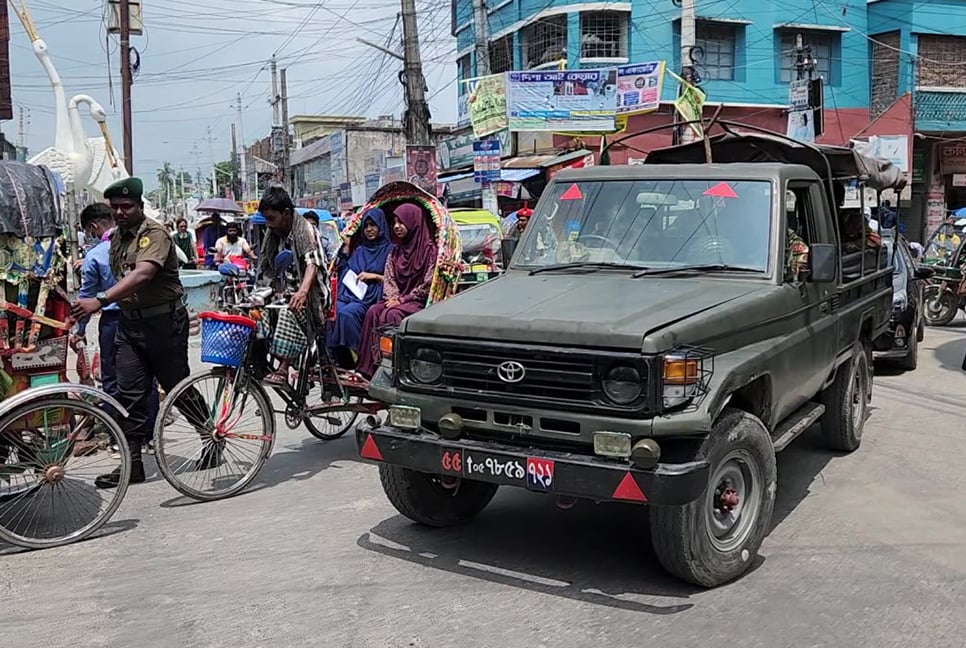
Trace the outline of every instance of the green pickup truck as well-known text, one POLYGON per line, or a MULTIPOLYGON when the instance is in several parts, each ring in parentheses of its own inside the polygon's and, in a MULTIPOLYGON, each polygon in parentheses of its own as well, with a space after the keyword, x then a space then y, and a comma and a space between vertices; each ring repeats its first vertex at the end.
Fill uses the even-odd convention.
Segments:
POLYGON ((369 394, 391 405, 386 423, 370 418, 355 430, 361 456, 378 462, 382 485, 394 507, 418 523, 442 527, 469 521, 488 504, 499 486, 515 486, 555 496, 563 509, 580 500, 631 502, 648 506, 655 553, 668 572, 693 583, 710 587, 732 580, 749 568, 769 527, 776 494, 776 454, 817 421, 830 449, 849 452, 858 448, 871 401, 871 343, 888 328, 892 301, 891 267, 885 251, 863 241, 846 246, 836 207, 841 180, 851 178, 880 188, 902 183, 894 169, 846 149, 809 147, 762 135, 727 134, 711 139, 715 164, 700 163, 702 144, 653 151, 642 166, 604 166, 559 172, 545 190, 504 275, 410 317, 382 346, 385 355, 369 394))

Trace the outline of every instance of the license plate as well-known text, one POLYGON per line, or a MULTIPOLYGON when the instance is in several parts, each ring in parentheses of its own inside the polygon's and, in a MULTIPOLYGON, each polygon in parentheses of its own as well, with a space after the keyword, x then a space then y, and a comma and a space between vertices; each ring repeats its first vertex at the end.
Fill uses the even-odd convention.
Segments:
POLYGON ((478 272, 476 275, 476 280, 479 282, 484 282, 488 280, 489 276, 487 272, 478 272))
POLYGON ((512 484, 523 485, 527 472, 524 460, 511 457, 504 457, 476 452, 468 452, 464 451, 462 457, 462 466, 463 476, 470 479, 477 478, 488 478, 502 482, 512 484))
POLYGON ((554 489, 554 461, 540 458, 528 457, 526 469, 527 473, 527 488, 539 492, 552 492, 554 489))

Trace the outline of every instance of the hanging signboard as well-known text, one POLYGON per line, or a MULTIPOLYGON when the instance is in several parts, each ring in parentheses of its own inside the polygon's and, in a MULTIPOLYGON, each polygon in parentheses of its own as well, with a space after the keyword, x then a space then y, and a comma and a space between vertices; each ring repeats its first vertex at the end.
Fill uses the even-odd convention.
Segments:
POLYGON ((419 146, 411 145, 406 147, 406 175, 411 183, 435 196, 437 180, 436 151, 435 146, 419 146))
POLYGON ((689 83, 684 79, 672 72, 668 72, 680 85, 679 96, 674 100, 674 105, 677 112, 685 122, 697 122, 689 124, 690 130, 696 137, 703 137, 703 131, 700 121, 703 116, 703 111, 706 95, 703 90, 689 83))
POLYGON ((380 184, 381 173, 371 173, 364 176, 365 196, 365 200, 369 200, 378 189, 380 184))
POLYGON ((810 108, 809 84, 809 80, 799 80, 790 82, 789 87, 789 99, 788 99, 790 110, 795 111, 802 111, 810 108))
POLYGON ((815 136, 813 115, 813 111, 809 110, 800 110, 802 111, 789 112, 787 120, 786 136, 801 142, 812 143, 815 141, 815 136))
POLYGON ((340 184, 338 189, 339 207, 340 210, 351 210, 353 206, 352 188, 351 183, 346 182, 340 184))
POLYGON ((651 62, 617 67, 617 94, 616 113, 620 116, 644 113, 656 110, 659 106, 665 67, 665 61, 651 62))
MULTIPOLYGON (((473 145, 476 140, 472 134, 468 132, 441 140, 437 146, 439 169, 456 169, 471 166, 474 161, 474 152, 473 145)), ((511 133, 505 129, 490 136, 499 140, 501 156, 513 156, 511 133)))
POLYGON ((569 71, 513 72, 507 74, 507 103, 509 114, 509 127, 511 131, 598 132, 612 132, 615 128, 615 115, 617 104, 617 68, 604 69, 569 71))
POLYGON ((499 139, 491 138, 473 142, 474 160, 474 181, 486 185, 501 179, 501 168, 500 163, 501 159, 500 144, 499 139))
POLYGON ((474 136, 478 138, 484 137, 507 127, 507 94, 506 79, 504 74, 497 74, 463 81, 467 85, 466 104, 474 136))

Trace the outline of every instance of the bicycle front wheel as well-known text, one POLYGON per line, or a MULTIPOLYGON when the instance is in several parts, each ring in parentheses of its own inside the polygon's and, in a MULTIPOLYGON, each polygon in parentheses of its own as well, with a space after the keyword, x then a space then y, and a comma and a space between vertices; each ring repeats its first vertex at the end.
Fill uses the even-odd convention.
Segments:
POLYGON ((0 420, 0 539, 15 545, 33 549, 50 548, 84 540, 101 528, 114 514, 125 496, 130 476, 130 456, 125 438, 117 422, 94 403, 63 397, 45 397, 19 405, 0 420), (98 489, 94 479, 120 468, 119 485, 113 489, 98 489))
POLYGON ((195 500, 210 501, 230 497, 244 490, 256 477, 271 453, 275 436, 274 412, 268 396, 260 384, 245 378, 238 379, 235 371, 217 368, 210 371, 191 375, 176 386, 166 397, 160 409, 155 428, 155 453, 161 475, 180 493, 195 500))

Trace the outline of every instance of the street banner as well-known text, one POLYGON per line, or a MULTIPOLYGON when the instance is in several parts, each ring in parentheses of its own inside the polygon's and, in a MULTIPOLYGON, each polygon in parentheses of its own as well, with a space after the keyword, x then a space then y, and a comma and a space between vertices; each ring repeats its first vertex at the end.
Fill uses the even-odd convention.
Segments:
POLYGON ((814 143, 815 139, 813 112, 812 110, 807 109, 788 113, 786 133, 786 136, 801 142, 810 143, 814 143))
POLYGON ((474 181, 486 185, 501 180, 501 152, 499 139, 491 138, 473 142, 474 162, 474 181))
MULTIPOLYGON (((673 72, 667 71, 680 85, 679 95, 674 102, 675 109, 682 119, 687 122, 700 120, 703 116, 703 109, 706 98, 706 94, 701 90, 673 72)), ((698 137, 703 137, 703 129, 701 123, 691 123, 689 128, 698 137)))
POLYGON ((379 188, 381 175, 380 173, 364 174, 365 199, 367 202, 379 188))
POLYGON ((618 116, 625 116, 655 111, 659 106, 661 96, 665 65, 664 60, 617 67, 617 99, 616 112, 618 116))
POLYGON ((509 115, 509 127, 511 131, 595 132, 613 132, 615 128, 615 115, 617 104, 617 68, 571 71, 511 72, 507 74, 507 100, 509 115))
POLYGON ((437 180, 436 146, 424 146, 408 145, 406 149, 406 174, 408 181, 435 196, 437 180))
POLYGON ((467 85, 466 102, 474 136, 478 138, 484 137, 507 127, 507 100, 506 79, 504 74, 497 74, 463 81, 467 85))

